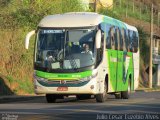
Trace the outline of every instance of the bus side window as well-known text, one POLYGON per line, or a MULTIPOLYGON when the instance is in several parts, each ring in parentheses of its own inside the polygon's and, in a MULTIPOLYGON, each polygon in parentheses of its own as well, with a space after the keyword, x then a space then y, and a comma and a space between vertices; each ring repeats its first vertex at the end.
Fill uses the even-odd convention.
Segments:
POLYGON ((133 42, 134 52, 137 52, 138 50, 138 35, 134 30, 133 35, 133 42))
POLYGON ((119 30, 117 26, 115 29, 115 48, 116 50, 120 50, 120 39, 119 30))
POLYGON ((128 29, 124 30, 125 36, 125 41, 127 53, 129 50, 129 46, 128 48, 129 44, 129 42, 128 38, 129 40, 128 35, 128 30, 126 30, 128 29))
POLYGON ((127 51, 127 49, 126 46, 127 48, 126 43, 126 38, 125 40, 126 36, 125 38, 126 34, 125 32, 126 32, 124 28, 122 28, 121 31, 121 38, 123 46, 122 44, 123 49, 122 47, 123 52, 124 51, 127 51))
POLYGON ((104 40, 105 40, 104 36, 104 32, 102 32, 101 43, 100 53, 100 57, 102 60, 104 49, 103 50, 104 47, 104 40))
POLYGON ((136 41, 137 49, 136 47, 137 51, 136 52, 138 51, 139 45, 139 39, 138 32, 136 32, 136 41))
POLYGON ((130 52, 130 48, 131 44, 130 45, 131 41, 130 43, 131 38, 130 35, 130 30, 128 30, 128 34, 127 41, 127 51, 130 52))
POLYGON ((106 47, 107 49, 111 49, 111 39, 110 41, 111 34, 110 25, 107 25, 106 30, 106 47))
POLYGON ((96 66, 98 66, 102 60, 103 59, 103 55, 104 49, 103 51, 104 45, 104 32, 102 32, 101 42, 101 46, 98 50, 97 48, 97 61, 96 66))
POLYGON ((136 36, 135 31, 133 31, 132 38, 133 46, 132 44, 133 48, 133 52, 135 52, 136 48, 136 36))
POLYGON ((130 31, 130 51, 133 52, 134 52, 134 40, 133 31, 130 31))
POLYGON ((118 28, 119 32, 119 41, 120 39, 119 44, 119 50, 123 51, 123 43, 121 30, 122 29, 118 28))
POLYGON ((114 26, 113 25, 110 29, 110 37, 111 45, 111 49, 115 50, 115 34, 114 36, 115 32, 114 26))

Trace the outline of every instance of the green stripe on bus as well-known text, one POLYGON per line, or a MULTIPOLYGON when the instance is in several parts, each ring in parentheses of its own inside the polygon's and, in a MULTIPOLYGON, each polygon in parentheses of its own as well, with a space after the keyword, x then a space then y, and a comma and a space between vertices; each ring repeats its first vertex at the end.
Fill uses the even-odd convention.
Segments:
POLYGON ((49 73, 40 71, 36 71, 36 76, 44 78, 51 80, 57 80, 61 79, 62 81, 63 79, 67 80, 65 79, 70 80, 77 80, 78 79, 87 77, 92 75, 92 71, 90 70, 91 71, 87 71, 76 73, 49 73))

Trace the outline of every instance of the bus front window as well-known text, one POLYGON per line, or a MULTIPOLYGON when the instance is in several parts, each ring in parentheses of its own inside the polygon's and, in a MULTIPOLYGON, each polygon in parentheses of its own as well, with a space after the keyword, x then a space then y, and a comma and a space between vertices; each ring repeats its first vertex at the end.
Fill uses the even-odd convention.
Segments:
POLYGON ((95 56, 96 58, 94 45, 95 41, 95 29, 67 29, 63 30, 51 29, 39 29, 37 36, 37 41, 35 55, 35 62, 36 66, 43 68, 52 69, 56 70, 57 69, 78 69, 94 65, 95 61, 95 56))

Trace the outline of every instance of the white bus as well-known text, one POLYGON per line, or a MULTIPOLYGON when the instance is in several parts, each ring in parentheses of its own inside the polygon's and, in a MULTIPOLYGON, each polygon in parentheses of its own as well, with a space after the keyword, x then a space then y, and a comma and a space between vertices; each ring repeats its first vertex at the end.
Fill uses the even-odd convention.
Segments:
POLYGON ((85 12, 84 13, 78 12, 73 13, 69 13, 52 15, 47 16, 42 19, 38 25, 37 29, 32 31, 27 34, 25 42, 25 48, 28 49, 30 37, 34 34, 36 34, 36 40, 34 54, 34 85, 36 94, 46 94, 46 98, 48 102, 55 102, 56 99, 62 98, 65 96, 76 95, 78 99, 90 98, 93 94, 95 97, 97 102, 104 102, 107 98, 107 94, 114 94, 116 98, 128 99, 129 95, 129 92, 134 90, 138 87, 139 69, 139 41, 138 32, 136 28, 118 20, 113 18, 95 13, 85 12))

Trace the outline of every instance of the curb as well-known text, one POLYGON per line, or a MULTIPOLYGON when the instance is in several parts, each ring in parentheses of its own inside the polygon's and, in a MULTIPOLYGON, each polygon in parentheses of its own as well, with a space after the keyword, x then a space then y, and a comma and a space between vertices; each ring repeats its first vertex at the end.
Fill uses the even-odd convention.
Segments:
POLYGON ((147 88, 144 88, 135 90, 135 91, 139 92, 137 91, 150 92, 159 92, 160 90, 160 88, 151 88, 153 89, 147 88))
POLYGON ((15 102, 20 101, 26 101, 36 99, 42 98, 45 96, 0 96, 0 104, 3 103, 15 102))
POLYGON ((144 92, 160 92, 160 89, 156 89, 158 90, 154 89, 152 90, 144 90, 144 92))

